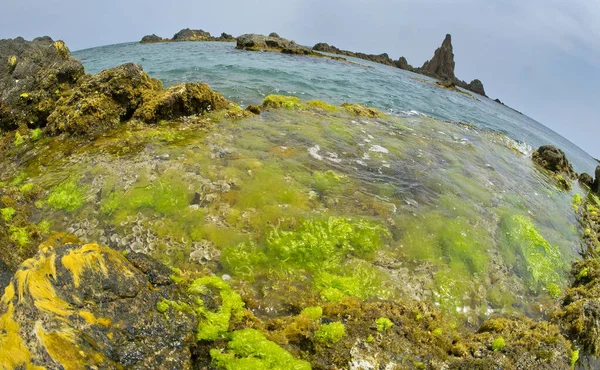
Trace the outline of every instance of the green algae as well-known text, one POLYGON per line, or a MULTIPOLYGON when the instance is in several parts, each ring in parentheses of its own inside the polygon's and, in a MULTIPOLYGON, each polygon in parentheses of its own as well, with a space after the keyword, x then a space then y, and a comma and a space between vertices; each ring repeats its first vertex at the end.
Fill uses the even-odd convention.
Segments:
POLYGON ((326 345, 332 345, 339 342, 346 334, 346 329, 344 324, 340 322, 332 322, 334 323, 325 324, 320 327, 315 333, 313 339, 319 343, 326 345))
POLYGON ((321 318, 323 314, 323 308, 319 306, 310 306, 312 307, 307 307, 303 309, 300 313, 300 315, 307 317, 314 320, 317 320, 321 318))
POLYGON ((87 194, 88 188, 84 185, 80 185, 78 181, 74 178, 69 178, 69 179, 59 184, 52 189, 46 201, 49 206, 53 208, 63 210, 68 212, 72 212, 83 206, 87 199, 87 194))
POLYGON ((537 293, 543 288, 554 297, 558 297, 561 291, 561 287, 564 283, 563 275, 566 268, 566 264, 562 256, 559 248, 548 243, 537 230, 531 220, 521 215, 506 215, 501 220, 501 227, 503 234, 501 240, 501 252, 506 263, 510 266, 514 266, 518 275, 523 277, 531 290, 537 293))
POLYGON ((16 132, 15 135, 14 145, 16 146, 20 146, 24 144, 25 142, 25 140, 23 136, 18 132, 16 132))
POLYGON ((16 211, 15 209, 11 207, 6 207, 8 208, 4 208, 0 209, 0 214, 3 220, 8 223, 8 222, 12 221, 12 219, 16 211))
POLYGON ((43 135, 42 130, 39 128, 38 128, 31 130, 30 136, 31 140, 36 141, 41 139, 43 135))
POLYGON ((263 107, 279 108, 294 109, 302 109, 306 107, 303 101, 296 97, 292 96, 274 95, 273 94, 267 96, 263 101, 263 107))
POLYGON ((9 230, 10 234, 9 239, 17 244, 21 247, 24 247, 29 244, 30 240, 30 237, 28 232, 26 228, 22 227, 11 226, 9 230))
POLYGON ((376 319, 375 324, 378 332, 384 332, 392 328, 394 324, 393 323, 389 318, 383 317, 379 317, 381 318, 376 319))
POLYGON ((229 329, 230 321, 240 321, 243 315, 244 303, 238 293, 233 290, 230 285, 218 277, 212 276, 198 279, 193 282, 188 289, 189 293, 199 296, 195 301, 194 309, 199 319, 198 330, 196 334, 197 340, 215 340, 225 336, 229 329), (206 294, 210 294, 211 289, 215 289, 219 294, 221 302, 220 306, 216 310, 206 306, 201 296, 206 294))
POLYGON ((506 343, 503 337, 498 337, 493 341, 492 346, 492 350, 495 351, 502 351, 504 348, 506 344, 506 343))
POLYGON ((217 349, 211 349, 210 354, 212 358, 212 363, 217 369, 228 370, 242 370, 246 369, 265 370, 286 370, 290 369, 299 370, 310 370, 311 366, 308 362, 294 358, 290 353, 273 342, 267 340, 263 334, 256 330, 248 329, 239 330, 232 333, 226 351, 221 351, 217 349))

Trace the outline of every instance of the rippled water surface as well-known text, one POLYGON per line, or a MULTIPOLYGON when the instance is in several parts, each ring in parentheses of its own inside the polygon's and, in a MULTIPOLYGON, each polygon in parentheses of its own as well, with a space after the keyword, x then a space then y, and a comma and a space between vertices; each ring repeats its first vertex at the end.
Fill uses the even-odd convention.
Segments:
POLYGON ((187 42, 182 43, 139 44, 133 43, 108 46, 74 52, 74 56, 81 59, 88 72, 94 73, 127 62, 140 63, 151 76, 161 79, 165 85, 186 81, 204 81, 229 98, 241 104, 257 104, 267 95, 273 93, 294 95, 306 99, 318 99, 337 104, 344 102, 361 103, 392 112, 414 114, 418 112, 435 118, 469 123, 501 132, 534 148, 544 144, 553 144, 563 149, 574 164, 576 171, 592 173, 597 164, 589 155, 567 140, 539 123, 491 100, 474 94, 475 99, 412 79, 425 77, 391 67, 355 59, 356 64, 309 57, 292 56, 275 53, 259 53, 235 50, 235 43, 215 43, 187 42))

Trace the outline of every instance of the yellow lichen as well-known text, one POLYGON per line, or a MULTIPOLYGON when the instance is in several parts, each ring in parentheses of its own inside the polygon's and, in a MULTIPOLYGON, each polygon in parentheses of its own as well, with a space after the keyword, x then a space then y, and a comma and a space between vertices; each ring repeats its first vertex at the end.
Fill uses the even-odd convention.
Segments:
POLYGON ((88 324, 92 325, 96 325, 96 324, 107 327, 111 325, 111 320, 107 318, 96 318, 94 314, 88 311, 83 310, 78 312, 79 316, 83 318, 88 324))
POLYGON ((55 332, 46 332, 38 321, 36 325, 36 333, 48 354, 66 370, 74 370, 88 368, 104 368, 105 360, 102 355, 90 348, 81 349, 77 342, 78 334, 70 328, 55 332))
POLYGON ((72 312, 69 304, 57 297, 56 293, 50 279, 54 279, 56 275, 55 256, 53 248, 43 248, 38 257, 26 260, 15 274, 19 303, 23 302, 26 294, 28 293, 36 308, 43 311, 53 313, 62 316, 67 316, 72 312))
MULTIPOLYGON (((88 269, 101 272, 105 277, 108 276, 108 270, 106 266, 106 260, 107 258, 118 264, 125 262, 124 257, 122 255, 107 248, 102 247, 96 244, 86 244, 80 248, 71 250, 68 254, 62 257, 61 261, 64 267, 68 269, 72 273, 74 286, 79 288, 80 279, 84 269, 88 269)), ((128 275, 132 275, 132 272, 128 270, 123 271, 128 275)))
POLYGON ((17 368, 36 369, 43 369, 43 367, 38 367, 30 364, 31 354, 19 333, 19 324, 13 320, 14 306, 10 301, 14 296, 14 288, 11 283, 6 289, 5 294, 2 299, 2 303, 7 305, 6 311, 0 318, 0 369, 13 369, 17 368))
POLYGON ((16 56, 12 56, 8 58, 8 62, 9 66, 11 66, 12 67, 16 65, 17 61, 17 60, 16 56))
POLYGON ((54 42, 54 44, 53 44, 55 48, 62 57, 66 57, 71 53, 64 42, 59 40, 59 41, 54 42))

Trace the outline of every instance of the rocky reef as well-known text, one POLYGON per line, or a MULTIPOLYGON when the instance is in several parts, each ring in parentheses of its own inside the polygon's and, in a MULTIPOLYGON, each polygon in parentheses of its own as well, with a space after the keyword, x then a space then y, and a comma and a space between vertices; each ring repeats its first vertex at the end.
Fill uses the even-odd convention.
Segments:
MULTIPOLYGON (((164 88, 135 64, 127 64, 92 75, 81 74, 60 84, 60 91, 50 98, 54 85, 14 84, 11 67, 35 59, 35 76, 57 76, 62 64, 74 62, 63 44, 40 38, 29 43, 19 39, 0 41, 10 55, 0 95, 3 111, 0 121, 0 269, 0 369, 151 368, 190 369, 359 369, 494 368, 571 369, 581 357, 599 355, 598 204, 592 193, 577 197, 536 181, 548 171, 573 179, 575 174, 563 153, 555 148, 540 149, 534 160, 542 166, 532 177, 534 186, 557 199, 543 209, 541 223, 520 209, 529 204, 525 194, 508 194, 498 189, 525 187, 508 176, 517 165, 533 173, 530 159, 472 127, 423 118, 413 122, 358 104, 331 105, 324 101, 269 94, 260 105, 241 109, 205 84, 192 82, 164 88), (585 260, 575 262, 569 282, 564 277, 570 255, 557 244, 580 234, 564 209, 579 217, 586 245, 585 260), (32 93, 47 98, 46 114, 4 97, 32 93), (421 183, 405 184, 413 177, 428 177, 421 183), (411 167, 417 159, 424 161, 423 167, 411 167), (22 118, 36 116, 34 124, 22 118), (448 171, 450 163, 461 171, 448 171)), ((243 38, 260 48, 294 47, 272 36, 243 38)))
POLYGON ((316 57, 325 57, 336 60, 345 60, 345 58, 325 56, 320 53, 318 53, 307 47, 297 44, 295 41, 282 38, 276 33, 272 33, 268 36, 256 34, 245 34, 238 37, 237 42, 236 49, 251 51, 256 51, 277 52, 294 55, 300 55, 316 57))
POLYGON ((232 35, 224 33, 217 37, 213 36, 208 32, 200 29, 198 30, 193 30, 189 28, 181 30, 174 35, 171 39, 167 38, 162 38, 154 34, 144 36, 139 43, 143 44, 148 43, 171 42, 199 41, 233 42, 237 41, 232 35))
POLYGON ((78 134, 91 134, 102 131, 134 118, 149 123, 154 123, 160 120, 200 114, 226 108, 240 109, 235 105, 211 90, 206 84, 194 83, 179 84, 163 90, 161 81, 149 77, 140 66, 131 63, 103 71, 96 75, 85 74, 81 63, 70 56, 69 50, 62 41, 55 42, 49 38, 40 38, 30 42, 21 39, 9 40, 0 40, 3 60, 7 61, 7 66, 0 70, 0 128, 6 130, 18 128, 27 129, 47 127, 49 133, 56 134, 64 132, 78 134))

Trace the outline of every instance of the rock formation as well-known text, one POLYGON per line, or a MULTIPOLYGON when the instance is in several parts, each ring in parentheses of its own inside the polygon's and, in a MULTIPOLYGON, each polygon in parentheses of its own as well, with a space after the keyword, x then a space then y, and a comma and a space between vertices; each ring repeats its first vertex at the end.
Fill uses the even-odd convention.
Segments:
POLYGON ((598 195, 600 195, 600 166, 598 166, 595 171, 595 179, 593 183, 591 188, 594 193, 598 195))
POLYGON ((160 37, 154 34, 150 35, 147 35, 142 38, 140 42, 141 43, 156 43, 164 41, 163 38, 160 37))
POLYGON ((56 134, 65 132, 73 134, 86 134, 100 132, 134 118, 150 123, 163 119, 172 119, 184 116, 200 114, 224 108, 241 109, 225 99, 221 94, 212 91, 206 84, 194 83, 179 84, 163 90, 161 82, 148 76, 140 66, 131 63, 103 71, 96 75, 85 75, 82 64, 70 56, 69 50, 61 41, 55 42, 46 37, 29 42, 22 39, 0 40, 0 57, 8 63, 8 67, 0 69, 0 129, 9 130, 25 125, 31 128, 47 126, 49 133, 56 134))
POLYGON ((256 34, 245 34, 237 37, 237 42, 236 49, 255 51, 275 51, 287 54, 308 55, 318 55, 314 52, 309 48, 296 44, 295 41, 288 40, 280 37, 267 36, 256 34))
POLYGON ((231 42, 235 42, 235 38, 231 35, 226 33, 222 33, 219 37, 214 37, 208 32, 200 29, 198 30, 194 30, 187 28, 181 30, 174 35, 172 39, 166 38, 164 39, 154 34, 144 36, 139 43, 176 42, 197 41, 210 41, 231 42))
POLYGON ((594 178, 592 178, 589 174, 585 173, 581 173, 578 178, 579 182, 584 185, 590 188, 591 188, 594 182, 594 178))
POLYGON ((352 51, 342 50, 326 43, 318 43, 314 45, 313 50, 323 52, 344 55, 367 60, 378 63, 392 66, 424 75, 444 81, 449 81, 455 90, 457 86, 484 96, 486 96, 482 81, 475 79, 470 83, 457 79, 454 73, 455 66, 451 35, 447 34, 440 48, 436 49, 435 53, 431 60, 426 61, 421 68, 413 68, 407 61, 405 57, 400 57, 398 61, 393 61, 386 52, 378 55, 350 52, 352 51))
POLYGON ((456 80, 454 73, 455 64, 454 59, 453 49, 451 41, 451 35, 447 34, 440 48, 437 48, 432 59, 425 62, 418 72, 435 78, 447 80, 456 80))
POLYGON ((566 179, 577 179, 578 177, 565 155, 563 151, 551 145, 544 145, 537 149, 532 155, 532 160, 548 171, 550 171, 560 187, 566 190, 571 190, 571 183, 566 179))
POLYGON ((40 37, 30 42, 20 38, 4 40, 0 40, 0 129, 13 129, 21 125, 33 128, 44 126, 62 92, 69 90, 84 74, 84 68, 79 61, 71 57, 68 47, 61 41, 54 42, 50 37, 40 37))

